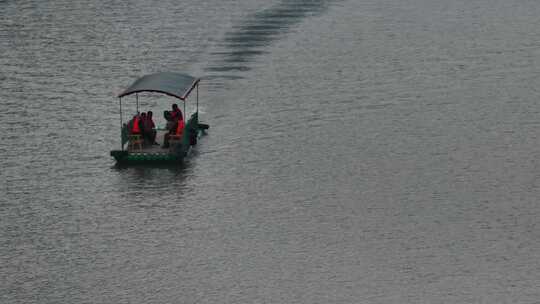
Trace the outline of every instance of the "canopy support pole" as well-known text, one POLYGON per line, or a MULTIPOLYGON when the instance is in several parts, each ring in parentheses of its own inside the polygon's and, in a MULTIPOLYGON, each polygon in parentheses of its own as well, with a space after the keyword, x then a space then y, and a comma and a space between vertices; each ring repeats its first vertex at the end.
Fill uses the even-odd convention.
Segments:
POLYGON ((198 113, 199 96, 199 83, 197 83, 197 87, 196 102, 196 112, 198 113))
POLYGON ((139 114, 139 104, 138 97, 138 93, 136 93, 136 114, 139 114))
POLYGON ((119 102, 120 116, 120 128, 121 126, 120 133, 120 137, 121 149, 123 152, 124 148, 123 150, 122 133, 122 129, 123 125, 122 118, 122 113, 121 98, 119 98, 119 102))

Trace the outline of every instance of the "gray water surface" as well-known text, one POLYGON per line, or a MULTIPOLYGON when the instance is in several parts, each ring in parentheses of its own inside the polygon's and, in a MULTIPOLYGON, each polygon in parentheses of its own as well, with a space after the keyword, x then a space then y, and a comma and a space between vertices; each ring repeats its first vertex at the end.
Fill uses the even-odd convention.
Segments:
MULTIPOLYGON (((0 303, 540 303, 540 155, 538 85, 540 73, 540 6, 533 0, 398 0, 280 1, 244 0, 104 2, 88 1, 0 1, 0 180, 0 303), (116 168, 108 151, 119 148, 119 116, 116 95, 140 75, 165 70, 182 71, 202 77, 200 118, 212 127, 183 165, 169 168, 116 168)), ((166 110, 174 100, 150 94, 140 98, 142 109, 166 110)), ((126 114, 135 111, 135 102, 126 97, 126 114)))

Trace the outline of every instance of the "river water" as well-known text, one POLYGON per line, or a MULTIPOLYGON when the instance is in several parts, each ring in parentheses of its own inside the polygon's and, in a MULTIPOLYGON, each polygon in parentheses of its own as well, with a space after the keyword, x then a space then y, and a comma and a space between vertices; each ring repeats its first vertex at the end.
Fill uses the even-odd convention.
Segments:
MULTIPOLYGON (((0 1, 0 180, 0 303, 540 303, 540 154, 538 84, 540 77, 540 5, 532 0, 321 0, 95 1, 0 1), (212 127, 182 166, 170 168, 116 168, 108 152, 119 147, 118 93, 142 74, 170 70, 201 76, 200 119, 212 127)), ((141 96, 141 107, 158 113, 175 101, 166 96, 141 96)), ((124 112, 135 112, 135 101, 126 97, 124 112)))

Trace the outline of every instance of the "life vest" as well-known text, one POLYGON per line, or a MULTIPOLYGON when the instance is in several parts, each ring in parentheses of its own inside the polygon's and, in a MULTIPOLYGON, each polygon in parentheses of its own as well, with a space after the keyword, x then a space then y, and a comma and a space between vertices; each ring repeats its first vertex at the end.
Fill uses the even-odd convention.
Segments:
POLYGON ((135 117, 133 121, 132 132, 133 134, 137 134, 141 132, 140 126, 139 125, 140 119, 141 118, 137 117, 136 118, 135 117))
POLYGON ((176 132, 175 135, 182 135, 184 127, 185 127, 184 121, 183 120, 179 120, 177 124, 176 132))

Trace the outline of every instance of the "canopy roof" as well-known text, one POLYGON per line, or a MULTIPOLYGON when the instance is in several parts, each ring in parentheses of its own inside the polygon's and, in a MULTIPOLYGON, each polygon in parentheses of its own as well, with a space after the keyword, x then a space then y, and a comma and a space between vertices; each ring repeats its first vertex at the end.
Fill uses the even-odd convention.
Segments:
POLYGON ((185 100, 193 89, 201 79, 182 73, 168 72, 161 72, 153 74, 146 75, 138 79, 128 88, 118 96, 120 98, 134 93, 143 92, 156 92, 166 94, 180 99, 185 101, 185 100))

